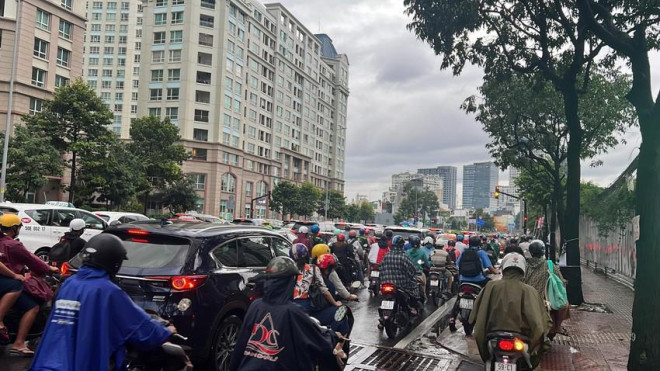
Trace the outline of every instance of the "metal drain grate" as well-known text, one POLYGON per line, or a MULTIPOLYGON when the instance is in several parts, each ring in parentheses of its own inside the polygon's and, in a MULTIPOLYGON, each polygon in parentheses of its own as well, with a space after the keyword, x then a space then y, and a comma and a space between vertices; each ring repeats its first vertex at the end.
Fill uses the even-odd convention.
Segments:
POLYGON ((630 342, 630 333, 593 333, 595 334, 575 335, 569 336, 557 335, 553 341, 554 344, 567 345, 578 347, 581 345, 593 345, 624 342, 630 342))
POLYGON ((365 357, 357 364, 352 364, 350 370, 355 371, 371 371, 375 370, 386 371, 430 371, 447 370, 452 361, 448 359, 441 359, 414 354, 403 351, 397 351, 386 349, 375 349, 371 354, 365 357))

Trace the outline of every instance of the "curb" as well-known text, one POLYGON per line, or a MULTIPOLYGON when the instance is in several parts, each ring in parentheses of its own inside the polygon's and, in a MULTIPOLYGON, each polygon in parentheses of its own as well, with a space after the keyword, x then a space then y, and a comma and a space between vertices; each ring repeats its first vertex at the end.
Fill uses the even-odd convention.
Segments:
POLYGON ((437 309, 423 321, 418 325, 407 335, 393 346, 394 349, 404 349, 414 341, 418 339, 435 326, 439 320, 450 312, 455 303, 456 297, 454 296, 437 309))

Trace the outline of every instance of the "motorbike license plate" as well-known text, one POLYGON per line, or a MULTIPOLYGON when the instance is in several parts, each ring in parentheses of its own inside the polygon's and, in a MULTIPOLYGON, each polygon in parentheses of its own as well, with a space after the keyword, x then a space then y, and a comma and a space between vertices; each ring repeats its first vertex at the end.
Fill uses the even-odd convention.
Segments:
POLYGON ((435 287, 439 286, 439 281, 437 280, 431 280, 430 282, 430 286, 435 287))
POLYGON ((516 364, 509 363, 495 362, 495 371, 515 371, 518 369, 517 368, 516 364))
POLYGON ((473 308, 473 301, 474 300, 461 298, 459 304, 460 309, 467 309, 472 310, 473 308))
POLYGON ((376 277, 379 277, 379 271, 373 271, 371 272, 371 276, 372 278, 376 277))
POLYGON ((387 300, 383 300, 381 303, 381 304, 380 308, 384 310, 393 310, 394 306, 394 301, 387 300))

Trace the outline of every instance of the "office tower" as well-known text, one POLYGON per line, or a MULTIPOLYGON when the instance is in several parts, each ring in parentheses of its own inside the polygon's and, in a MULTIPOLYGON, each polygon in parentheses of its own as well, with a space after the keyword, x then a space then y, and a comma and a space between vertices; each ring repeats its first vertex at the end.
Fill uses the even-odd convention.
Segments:
POLYGON ((457 168, 452 166, 439 166, 435 168, 418 169, 418 174, 433 175, 440 175, 443 179, 443 193, 442 202, 448 205, 451 210, 456 209, 457 188, 457 168))
POLYGON ((499 172, 497 166, 492 162, 482 162, 463 166, 463 208, 466 209, 478 208, 495 210, 497 206, 497 200, 492 195, 498 182, 499 172))

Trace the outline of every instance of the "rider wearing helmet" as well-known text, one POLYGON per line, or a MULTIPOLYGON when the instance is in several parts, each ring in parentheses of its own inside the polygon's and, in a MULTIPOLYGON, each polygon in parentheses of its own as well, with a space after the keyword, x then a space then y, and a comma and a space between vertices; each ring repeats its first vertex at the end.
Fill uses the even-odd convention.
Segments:
POLYGON ((316 265, 309 264, 309 254, 306 246, 300 243, 296 243, 291 248, 289 252, 289 257, 294 260, 300 273, 293 289, 293 301, 306 312, 317 319, 323 324, 331 327, 345 335, 348 331, 348 325, 345 321, 339 322, 334 322, 334 314, 338 307, 342 306, 341 302, 335 300, 332 294, 328 289, 320 271, 316 265), (319 283, 321 292, 331 306, 320 310, 316 310, 312 308, 309 296, 309 289, 314 282, 319 283))
POLYGON ((103 233, 91 238, 84 248, 82 255, 83 265, 76 274, 67 279, 59 290, 43 336, 40 342, 31 370, 73 369, 78 370, 96 370, 107 369, 110 361, 114 364, 113 370, 120 370, 124 362, 125 351, 123 346, 127 343, 136 345, 143 349, 154 348, 164 343, 177 330, 171 325, 168 329, 150 317, 146 312, 136 305, 124 291, 111 281, 127 257, 127 252, 119 238, 111 234, 103 233), (94 336, 94 341, 90 341, 90 336, 94 336))
POLYGON ((487 334, 493 331, 503 331, 519 333, 529 338, 530 342, 529 352, 532 357, 532 366, 537 366, 544 341, 551 324, 545 305, 535 289, 522 281, 526 270, 525 257, 517 253, 509 253, 503 259, 502 264, 503 274, 502 279, 489 282, 477 297, 469 319, 470 323, 474 324, 474 335, 482 359, 485 363, 489 358, 487 334))
MULTIPOLYGON (((421 247, 420 243, 421 243, 420 237, 416 235, 412 235, 409 237, 409 241, 411 248, 405 253, 415 266, 418 272, 417 276, 422 283, 422 287, 425 288, 426 286, 426 276, 423 270, 430 268, 431 264, 429 258, 421 247)), ((425 296, 425 290, 422 290, 422 295, 425 296)))
POLYGON ((435 249, 433 237, 429 236, 425 237, 422 243, 422 250, 429 259, 433 254, 435 249))
MULTIPOLYGON (((546 247, 542 240, 534 240, 529 243, 529 250, 531 257, 526 260, 527 266, 527 270, 523 282, 535 288, 543 300, 548 300, 547 295, 547 284, 549 276, 549 262, 545 258, 545 253, 546 247)), ((548 337, 552 340, 557 332, 561 332, 561 324, 563 320, 569 317, 569 306, 558 310, 550 309, 550 315, 553 321, 553 325, 549 332, 548 337)), ((557 276, 561 278, 564 283, 566 282, 563 277, 557 264, 552 264, 553 271, 557 276)))
POLYGON ((300 226, 297 233, 297 237, 293 242, 294 244, 299 243, 301 243, 307 247, 308 251, 308 253, 311 252, 312 247, 312 243, 309 238, 308 233, 309 233, 309 229, 305 226, 300 226))
POLYGON ((80 252, 84 248, 86 241, 80 237, 84 233, 86 226, 84 219, 77 218, 72 220, 69 224, 70 231, 66 232, 57 244, 52 247, 49 253, 49 257, 52 262, 57 263, 58 267, 62 263, 68 261, 80 252))
POLYGON ((328 245, 324 244, 318 244, 313 247, 311 256, 311 260, 312 264, 316 264, 318 257, 319 257, 324 254, 328 254, 332 253, 328 245))
POLYGON ((338 272, 345 286, 349 286, 352 282, 352 272, 353 266, 352 262, 356 257, 354 247, 346 242, 345 234, 339 234, 337 237, 337 242, 331 246, 331 251, 337 258, 342 267, 338 272))
POLYGON ((459 234, 459 235, 456 236, 455 247, 455 249, 459 251, 459 255, 460 253, 461 255, 467 246, 463 243, 464 239, 464 236, 459 234))
POLYGON ((329 290, 337 300, 341 299, 351 301, 357 301, 358 299, 357 295, 351 294, 342 283, 335 269, 336 265, 336 261, 335 256, 329 253, 325 253, 318 258, 317 264, 321 271, 329 290))
POLYGON ((385 230, 384 234, 388 241, 388 247, 391 248, 392 248, 392 240, 394 236, 393 231, 390 229, 386 229, 388 230, 385 230))
POLYGON ((418 287, 417 281, 415 278, 418 273, 417 268, 404 252, 403 247, 406 241, 403 237, 396 235, 392 240, 392 249, 384 258, 381 264, 380 271, 381 282, 388 282, 394 284, 396 288, 409 293, 412 296, 411 309, 414 315, 418 312, 415 308, 421 308, 422 299, 418 287))
POLYGON ((313 247, 319 244, 325 244, 325 240, 321 237, 319 224, 315 224, 310 227, 310 234, 309 238, 313 247))
MULTIPOLYGON (((39 306, 44 303, 32 294, 30 288, 21 285, 19 281, 26 281, 23 275, 26 265, 30 270, 31 275, 40 276, 58 271, 56 267, 51 267, 38 257, 27 250, 23 244, 15 238, 19 236, 22 226, 22 222, 18 214, 6 213, 0 216, 0 230, 2 234, 0 238, 0 261, 7 269, 13 273, 11 280, 3 280, 4 286, 0 290, 10 294, 8 298, 3 298, 2 303, 8 305, 4 311, 12 307, 22 316, 14 343, 8 349, 10 354, 21 356, 31 356, 35 354, 25 344, 27 335, 39 311, 39 306)), ((8 330, 3 325, 0 331, 6 335, 8 330)), ((5 313, 0 313, 0 319, 4 319, 5 313)), ((9 277, 9 272, 5 271, 5 277, 9 277)))
POLYGON ((291 301, 299 273, 298 267, 292 259, 280 256, 272 259, 268 264, 265 272, 253 277, 253 281, 263 282, 263 297, 254 301, 247 311, 232 354, 229 370, 256 370, 273 371, 282 369, 291 370, 313 370, 320 357, 330 363, 334 361, 330 355, 334 353, 345 358, 341 349, 342 343, 337 344, 337 335, 332 331, 325 330, 315 324, 310 317, 291 301))

